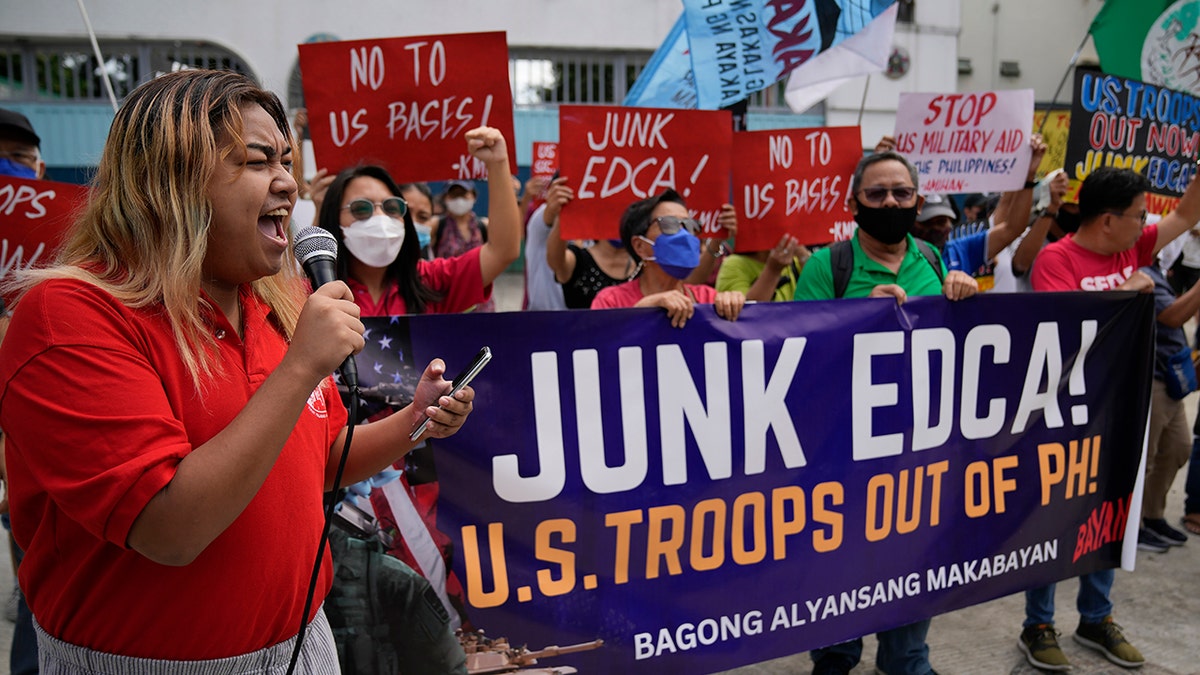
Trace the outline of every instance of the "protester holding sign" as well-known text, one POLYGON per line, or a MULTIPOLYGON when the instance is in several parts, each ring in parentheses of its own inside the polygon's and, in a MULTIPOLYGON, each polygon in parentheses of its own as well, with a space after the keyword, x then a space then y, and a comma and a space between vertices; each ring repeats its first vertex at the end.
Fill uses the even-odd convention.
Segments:
MULTIPOLYGON (((309 622, 299 672, 332 672, 336 667, 332 640, 319 603, 302 616, 322 525, 322 498, 343 455, 346 415, 329 374, 363 344, 363 327, 346 285, 331 281, 308 296, 288 255, 286 225, 298 188, 290 172, 291 138, 285 112, 277 98, 242 75, 226 71, 186 70, 157 77, 130 93, 114 119, 89 202, 54 266, 22 274, 24 293, 0 352, 0 420, 7 434, 15 535, 27 552, 20 574, 38 627, 41 672, 256 672, 283 670, 290 659, 298 623, 309 622)), ((408 433, 427 415, 434 419, 431 436, 444 437, 457 431, 471 409, 472 392, 450 399, 440 360, 425 367, 413 404, 391 419, 358 429, 345 469, 350 481, 370 476, 414 447, 408 433)), ((321 600, 331 581, 327 558, 314 589, 321 600)))
MULTIPOLYGON (((1069 181, 1062 168, 1051 171, 1043 180, 1045 194, 1038 202, 1041 206, 1029 215, 1030 225, 1026 231, 997 255, 994 270, 994 290, 1001 292, 1032 292, 1029 273, 1037 254, 1048 241, 1054 241, 1078 229, 1078 205, 1073 201, 1068 201, 1069 181)), ((1010 211, 1004 217, 1010 221, 1021 216, 1010 211)))
POLYGON ((941 293, 953 301, 973 296, 979 290, 976 281, 960 270, 947 271, 935 249, 927 244, 918 244, 911 234, 916 217, 923 203, 917 191, 917 172, 915 167, 899 153, 888 151, 871 155, 861 160, 852 177, 847 205, 858 226, 850 243, 853 263, 844 279, 837 278, 831 254, 836 245, 822 249, 813 254, 800 276, 795 293, 796 300, 831 299, 837 297, 894 297, 901 304, 908 295, 929 295, 941 293), (932 276, 925 273, 931 269, 936 273, 932 276))
POLYGON ((553 227, 557 222, 557 215, 553 221, 547 220, 547 214, 553 212, 547 200, 548 194, 549 180, 538 178, 539 184, 536 188, 541 195, 538 199, 541 203, 532 210, 526 223, 526 234, 524 252, 524 264, 525 292, 521 309, 536 311, 567 309, 562 285, 556 279, 554 270, 548 265, 547 252, 551 240, 557 238, 557 231, 553 227))
POLYGON ((685 279, 700 265, 701 245, 696 233, 700 231, 700 224, 689 217, 683 198, 673 190, 668 189, 659 195, 636 202, 628 207, 622 218, 620 230, 623 244, 640 266, 640 275, 625 283, 607 288, 598 293, 592 305, 593 309, 628 307, 659 307, 665 310, 673 326, 682 327, 693 314, 695 303, 714 304, 717 315, 729 320, 736 320, 745 302, 745 295, 737 291, 718 292, 710 286, 685 283, 685 279))
MULTIPOLYGON (((1031 275, 1034 291, 1125 290, 1151 293, 1155 282, 1138 269, 1152 263, 1160 249, 1200 220, 1200 182, 1192 181, 1185 190, 1177 208, 1155 225, 1146 226, 1146 193, 1152 186, 1147 178, 1132 170, 1104 167, 1090 172, 1079 189, 1079 230, 1045 247, 1037 256, 1031 275)), ((1125 667, 1139 667, 1145 662, 1141 653, 1127 641, 1120 627, 1113 622, 1110 595, 1115 573, 1110 569, 1081 576, 1077 599, 1080 621, 1074 635, 1077 642, 1102 652, 1110 661, 1125 667)), ((1070 665, 1059 647, 1054 626, 1054 584, 1026 592, 1026 620, 1018 643, 1033 666, 1061 670, 1070 665)))
POLYGON ((948 270, 961 270, 976 277, 982 291, 993 287, 992 264, 998 254, 1027 229, 1032 200, 1033 179, 1037 166, 1047 147, 1038 134, 1031 136, 1032 160, 1028 169, 1025 186, 1019 190, 1005 192, 1001 197, 996 213, 996 222, 989 227, 965 232, 953 227, 956 216, 947 197, 935 193, 927 196, 916 220, 913 235, 939 248, 948 270))
POLYGON ((400 189, 385 170, 376 166, 360 166, 341 171, 324 196, 319 213, 319 226, 333 234, 339 245, 339 276, 347 282, 365 316, 461 312, 490 298, 492 282, 518 257, 520 251, 521 221, 507 168, 491 161, 498 157, 507 162, 506 141, 497 129, 482 127, 465 134, 471 152, 493 169, 489 176, 489 209, 491 215, 488 241, 460 256, 420 261, 420 244, 409 204, 402 199, 400 189))
POLYGON ((744 293, 748 301, 762 302, 773 301, 789 301, 793 299, 796 281, 811 252, 792 235, 786 233, 773 249, 743 254, 728 255, 720 267, 715 285, 718 291, 738 291, 744 293))
MULTIPOLYGON (((945 265, 932 247, 923 243, 919 245, 911 233, 917 215, 924 201, 917 193, 918 170, 901 155, 890 150, 870 155, 860 161, 851 179, 847 205, 858 226, 853 239, 816 251, 802 272, 795 291, 796 300, 815 300, 841 298, 892 297, 902 304, 909 295, 933 295, 941 293, 952 301, 974 296, 978 288, 974 279, 960 270, 946 272, 945 265), (834 249, 841 247, 837 260, 833 259, 834 249)), ((925 640, 931 621, 923 620, 878 633, 879 646, 875 664, 881 672, 927 675, 933 673, 925 640)), ((861 638, 813 651, 814 672, 830 675, 849 673, 861 660, 862 642, 861 638)))
POLYGON ((561 219, 562 209, 575 198, 574 190, 568 186, 566 178, 556 178, 549 187, 542 219, 551 227, 546 241, 545 260, 556 282, 560 284, 565 307, 571 309, 585 309, 590 307, 597 294, 603 289, 631 279, 636 270, 636 264, 619 239, 601 239, 590 242, 569 243, 562 238, 561 219))

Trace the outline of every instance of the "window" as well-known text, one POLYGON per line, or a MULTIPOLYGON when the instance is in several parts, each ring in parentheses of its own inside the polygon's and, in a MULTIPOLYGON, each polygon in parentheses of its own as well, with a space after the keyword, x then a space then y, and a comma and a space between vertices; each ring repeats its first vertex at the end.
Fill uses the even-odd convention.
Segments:
POLYGON ((523 49, 510 49, 509 67, 514 103, 518 107, 534 107, 562 104, 620 104, 650 57, 650 53, 628 52, 605 52, 523 49))
POLYGON ((33 42, 26 40, 0 40, 0 100, 81 102, 88 101, 106 101, 108 97, 103 77, 106 71, 117 98, 122 99, 140 84, 160 74, 187 68, 203 68, 232 70, 254 77, 249 67, 236 56, 222 47, 202 41, 106 41, 101 45, 105 60, 102 66, 97 60, 87 40, 33 42))
MULTIPOLYGON (((651 52, 598 52, 578 50, 553 50, 510 48, 510 81, 512 86, 514 105, 518 108, 552 107, 561 104, 595 104, 620 105, 651 57, 651 52)), ((786 79, 750 96, 748 108, 752 111, 788 111, 783 94, 786 87, 786 79)))

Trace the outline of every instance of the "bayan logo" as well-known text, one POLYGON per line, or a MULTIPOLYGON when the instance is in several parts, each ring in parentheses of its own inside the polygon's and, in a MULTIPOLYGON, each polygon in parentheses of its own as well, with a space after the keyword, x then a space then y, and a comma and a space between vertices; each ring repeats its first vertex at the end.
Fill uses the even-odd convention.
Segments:
POLYGON ((1096 551, 1109 543, 1123 541, 1129 514, 1129 504, 1130 498, 1127 496, 1114 501, 1106 501, 1092 511, 1088 518, 1078 528, 1076 545, 1072 561, 1076 562, 1083 556, 1096 551))
POLYGON ((313 415, 319 419, 324 419, 328 418, 328 410, 325 397, 333 391, 332 377, 323 379, 311 393, 307 402, 307 408, 313 415))

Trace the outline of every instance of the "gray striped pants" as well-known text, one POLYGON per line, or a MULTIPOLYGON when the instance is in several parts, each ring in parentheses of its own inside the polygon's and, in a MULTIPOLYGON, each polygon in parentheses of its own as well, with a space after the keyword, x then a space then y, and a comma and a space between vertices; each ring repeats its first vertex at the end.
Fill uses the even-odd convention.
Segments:
MULTIPOLYGON (((137 658, 99 652, 65 642, 49 635, 34 621, 37 637, 40 675, 285 675, 290 661, 296 638, 251 653, 219 659, 194 661, 177 661, 137 658)), ((307 675, 338 675, 340 671, 335 644, 324 612, 321 608, 307 629, 295 673, 307 675)))

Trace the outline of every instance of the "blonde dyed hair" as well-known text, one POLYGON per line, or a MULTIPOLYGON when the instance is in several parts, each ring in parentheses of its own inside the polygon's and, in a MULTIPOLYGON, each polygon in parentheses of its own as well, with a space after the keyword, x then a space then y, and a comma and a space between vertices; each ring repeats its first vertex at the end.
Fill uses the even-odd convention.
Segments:
MULTIPOLYGON (((198 386, 216 368, 216 343, 201 294, 202 265, 206 256, 212 208, 207 189, 217 163, 242 143, 242 107, 259 105, 271 116, 289 144, 293 142, 286 114, 278 98, 242 75, 228 71, 186 70, 161 76, 133 90, 113 120, 87 203, 73 225, 52 266, 22 272, 15 283, 23 291, 46 279, 72 278, 96 285, 132 309, 161 303, 169 319, 182 360, 198 386)), ((280 273, 251 282, 252 290, 269 306, 286 337, 290 340, 304 300, 304 289, 294 265, 284 264, 280 273)))

